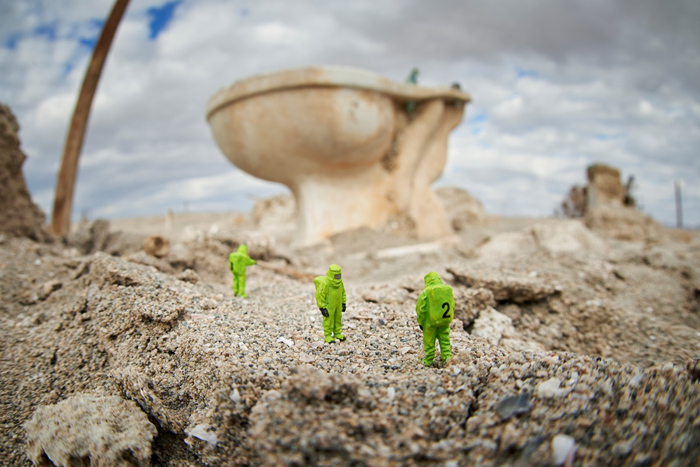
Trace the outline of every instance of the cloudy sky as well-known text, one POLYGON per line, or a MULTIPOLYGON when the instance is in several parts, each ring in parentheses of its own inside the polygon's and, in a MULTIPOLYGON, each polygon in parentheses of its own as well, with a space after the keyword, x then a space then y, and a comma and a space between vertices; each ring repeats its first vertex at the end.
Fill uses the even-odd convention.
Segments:
MULTIPOLYGON (((433 0, 268 0, 131 0, 116 36, 95 99, 81 160, 74 202, 74 217, 107 218, 162 214, 167 210, 214 211, 249 210, 255 198, 286 191, 285 187, 255 179, 232 166, 215 145, 205 120, 205 103, 212 93, 240 78, 290 67, 330 64, 360 67, 402 82, 414 66, 420 69, 419 83, 426 86, 459 83, 473 98, 462 123, 450 136, 448 167, 437 184, 462 186, 480 198, 489 212, 502 215, 549 216, 572 184, 584 182, 586 165, 601 161, 621 168, 624 178, 634 174, 637 184, 636 195, 643 209, 665 224, 675 224, 673 181, 682 180, 685 224, 700 225, 700 1, 687 0, 433 0)), ((10 106, 20 120, 23 149, 29 158, 23 167, 33 198, 50 215, 61 152, 69 121, 91 52, 114 0, 0 0, 0 100, 10 106)))

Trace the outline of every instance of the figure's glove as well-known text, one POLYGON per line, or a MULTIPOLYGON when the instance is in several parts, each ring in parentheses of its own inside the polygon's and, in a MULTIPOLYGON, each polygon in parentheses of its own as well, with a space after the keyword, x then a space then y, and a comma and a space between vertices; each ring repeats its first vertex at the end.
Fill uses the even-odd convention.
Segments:
POLYGON ((345 312, 346 310, 346 305, 344 302, 342 305, 342 312, 345 312))
POLYGON ((419 326, 419 327, 421 331, 423 331, 423 327, 420 323, 419 326))
POLYGON ((329 317, 329 314, 327 309, 325 308, 320 308, 321 314, 325 317, 329 317))

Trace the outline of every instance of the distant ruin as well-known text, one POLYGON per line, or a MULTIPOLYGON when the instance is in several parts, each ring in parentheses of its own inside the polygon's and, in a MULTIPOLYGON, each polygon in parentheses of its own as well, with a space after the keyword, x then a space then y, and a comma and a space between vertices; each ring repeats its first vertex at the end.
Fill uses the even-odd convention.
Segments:
POLYGON ((367 71, 343 67, 318 67, 286 70, 241 80, 213 95, 207 104, 207 118, 217 143, 229 160, 242 170, 259 178, 285 184, 295 196, 297 207, 297 228, 295 244, 300 246, 314 244, 336 233, 360 227, 378 227, 394 216, 407 217, 419 238, 439 237, 453 232, 444 208, 430 186, 440 176, 446 163, 448 134, 460 123, 469 96, 456 88, 429 88, 395 82, 367 71), (415 110, 408 110, 406 102, 415 102, 415 110))
POLYGON ((626 184, 622 184, 620 169, 599 163, 588 166, 587 171, 588 184, 584 186, 575 185, 560 205, 558 212, 565 217, 582 217, 589 228, 605 235, 619 240, 642 241, 656 239, 660 234, 660 226, 654 220, 637 209, 637 203, 632 193, 634 182, 634 177, 630 176, 626 184))
POLYGON ((619 170, 613 167, 602 164, 594 164, 588 167, 587 172, 588 183, 587 188, 587 207, 594 207, 603 205, 635 207, 635 203, 631 193, 634 177, 630 177, 627 184, 623 185, 621 181, 621 174, 619 170))

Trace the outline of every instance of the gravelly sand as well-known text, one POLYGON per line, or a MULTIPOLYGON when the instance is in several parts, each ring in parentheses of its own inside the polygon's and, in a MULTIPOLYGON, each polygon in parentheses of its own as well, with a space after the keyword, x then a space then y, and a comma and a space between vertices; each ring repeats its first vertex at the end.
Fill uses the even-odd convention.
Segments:
MULTIPOLYGON (((38 436, 34 427, 27 433, 23 427, 39 406, 50 406, 79 394, 118 396, 135 402, 157 430, 150 458, 155 465, 551 465, 561 456, 572 455, 573 465, 692 465, 700 462, 700 385, 686 366, 700 355, 700 320, 698 313, 700 252, 698 239, 641 244, 605 241, 606 250, 594 254, 584 247, 556 254, 556 241, 519 255, 482 257, 474 232, 438 249, 381 256, 382 247, 414 245, 418 242, 379 231, 343 235, 317 250, 296 252, 283 248, 283 236, 271 239, 243 226, 232 236, 208 230, 186 236, 163 261, 135 253, 116 258, 103 253, 84 255, 72 248, 4 237, 0 238, 0 352, 0 457, 9 465, 29 464, 25 440, 38 436), (313 299, 313 285, 261 267, 249 268, 248 299, 232 298, 225 254, 243 239, 251 245, 251 255, 314 275, 323 273, 331 261, 342 265, 349 299, 343 325, 348 341, 332 346, 322 344, 321 318, 313 299), (415 322, 415 302, 422 287, 422 275, 433 269, 454 286, 458 309, 452 332, 453 360, 445 367, 421 367, 421 334, 415 322)), ((76 448, 68 443, 52 447, 69 451, 76 448)))

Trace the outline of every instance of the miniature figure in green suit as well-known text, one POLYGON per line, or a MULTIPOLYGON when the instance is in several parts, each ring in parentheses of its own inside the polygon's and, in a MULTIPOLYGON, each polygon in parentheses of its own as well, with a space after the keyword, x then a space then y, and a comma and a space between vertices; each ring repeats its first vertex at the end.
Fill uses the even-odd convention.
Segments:
POLYGON ((417 85, 417 80, 419 72, 418 68, 413 68, 410 73, 408 78, 406 79, 406 83, 417 85))
MULTIPOLYGON (((418 68, 413 68, 406 81, 407 84, 417 85, 418 76, 419 72, 418 68)), ((408 101, 405 105, 408 114, 412 116, 415 112, 417 107, 417 101, 408 101)))
POLYGON ((246 275, 246 270, 247 266, 256 264, 256 261, 250 258, 247 253, 247 245, 240 245, 237 251, 229 254, 229 268, 233 274, 233 291, 235 296, 248 297, 245 293, 246 275))
POLYGON ((321 312, 323 317, 323 321, 324 339, 326 343, 334 343, 336 339, 340 341, 346 340, 342 333, 342 314, 346 309, 346 296, 340 266, 333 264, 329 268, 326 276, 319 276, 314 279, 314 283, 316 288, 316 299, 317 305, 321 312))
POLYGON ((437 273, 431 271, 424 277, 425 287, 420 295, 416 305, 417 319, 423 333, 423 338, 425 357, 422 362, 429 367, 433 362, 435 355, 435 340, 438 339, 442 361, 446 361, 452 357, 450 345, 450 324, 453 320, 455 304, 451 287, 443 283, 437 273))

